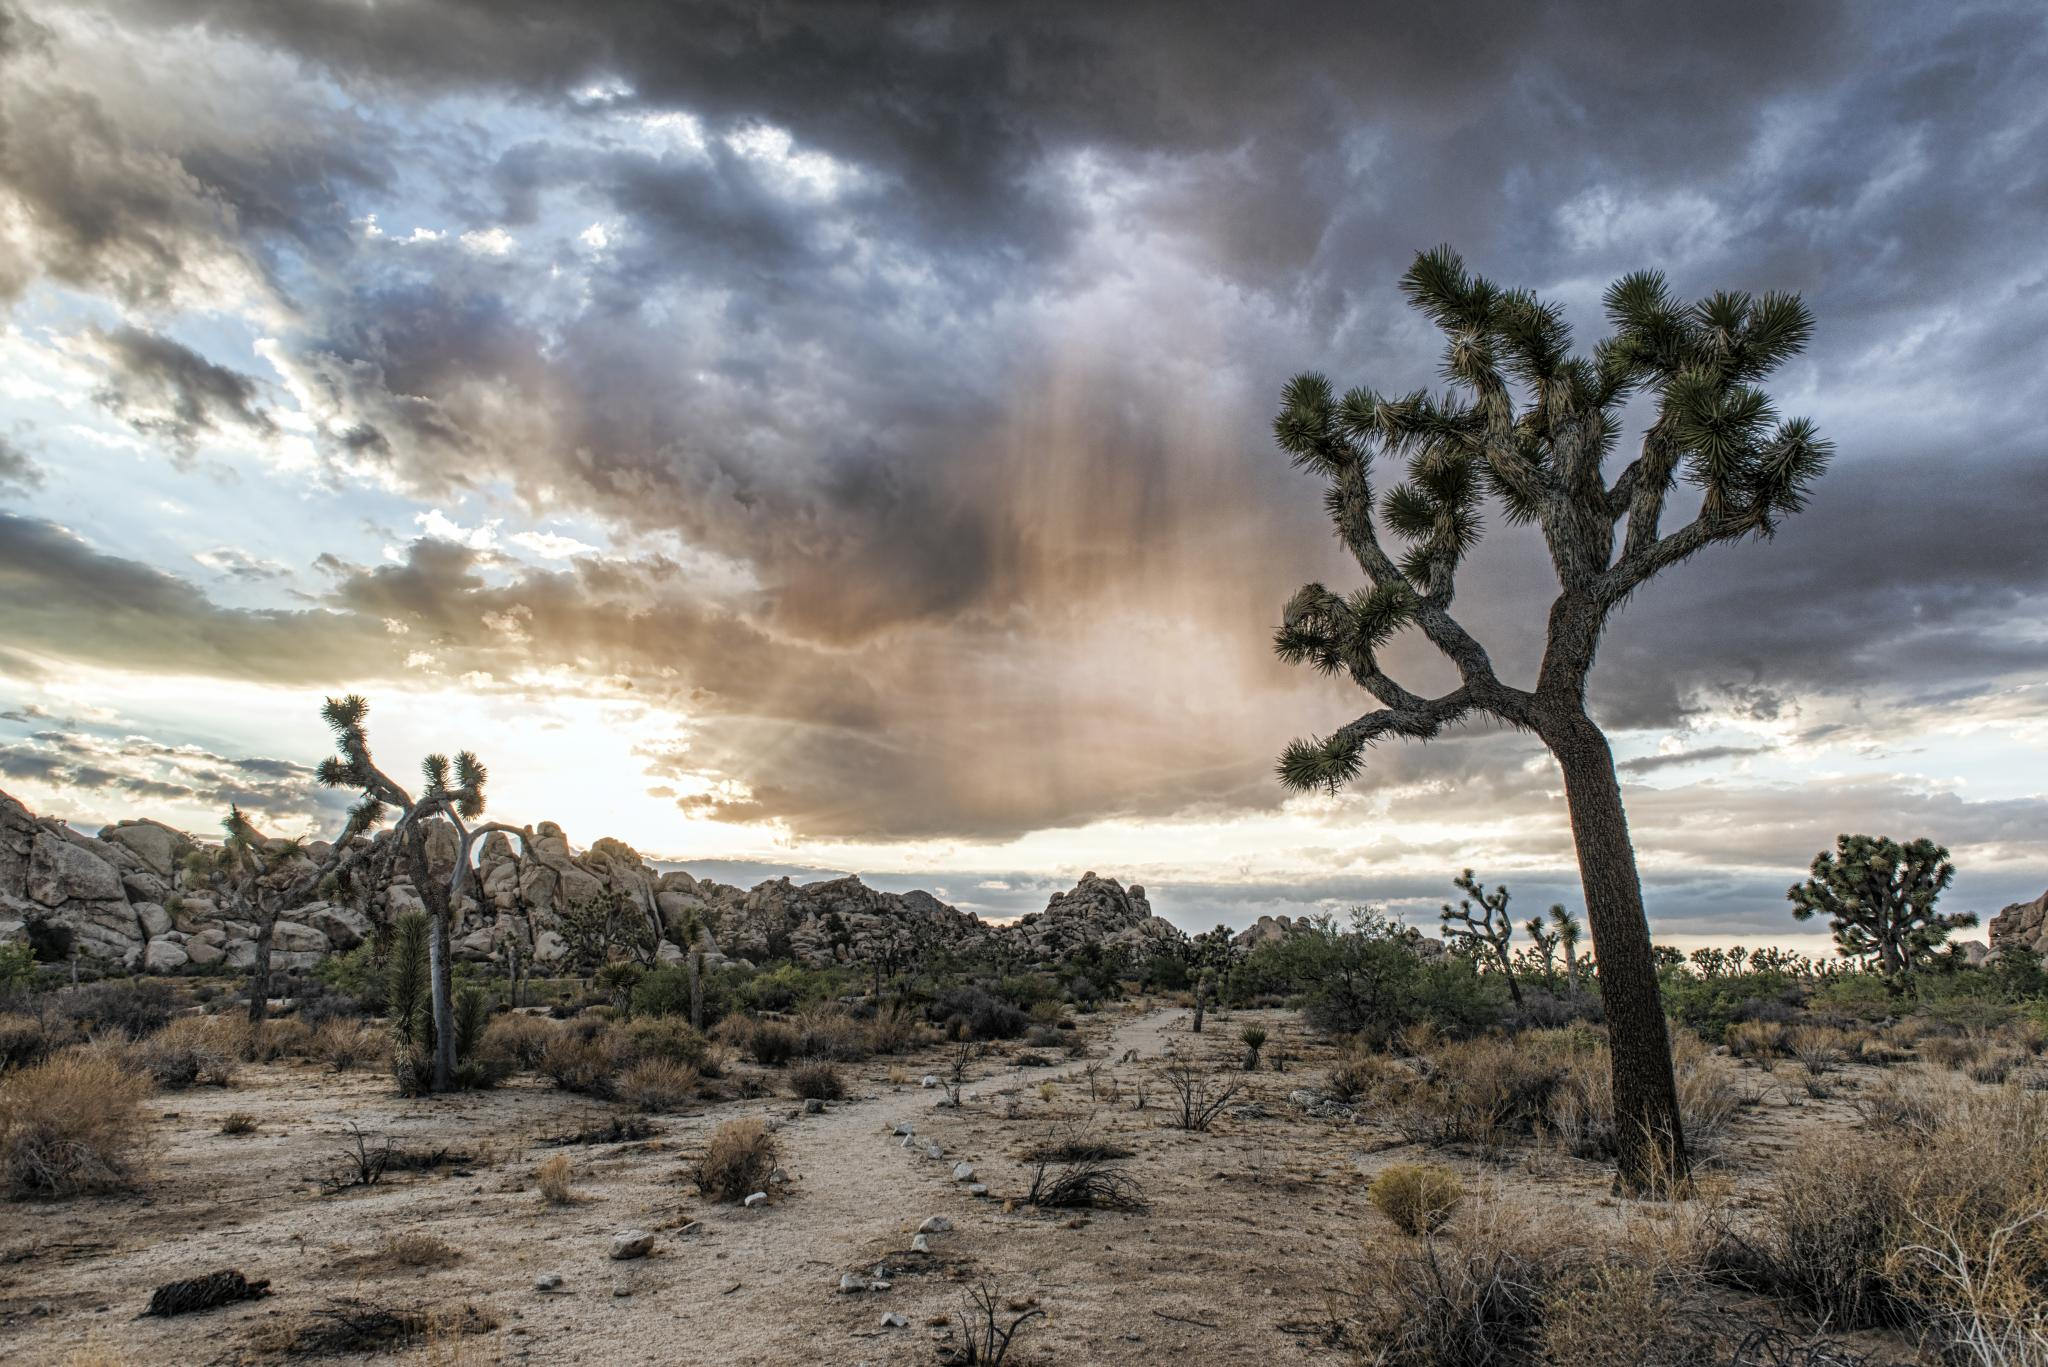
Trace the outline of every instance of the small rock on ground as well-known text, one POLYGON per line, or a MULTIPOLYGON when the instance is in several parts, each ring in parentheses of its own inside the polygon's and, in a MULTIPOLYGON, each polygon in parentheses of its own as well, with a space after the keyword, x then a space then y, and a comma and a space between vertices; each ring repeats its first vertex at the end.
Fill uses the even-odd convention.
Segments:
POLYGON ((643 1257, 653 1250, 655 1235, 645 1230, 629 1229, 620 1231, 613 1236, 610 1257, 615 1260, 627 1260, 643 1257))
POLYGON ((953 1179, 957 1182, 970 1182, 975 1176, 975 1170, 970 1163, 963 1161, 956 1164, 953 1170, 953 1179))
POLYGON ((767 1192, 754 1192, 744 1198, 744 1206, 750 1208, 764 1204, 768 1199, 767 1192))
POLYGON ((935 1215, 927 1218, 919 1227, 917 1232, 921 1234, 942 1233, 951 1232, 954 1226, 947 1217, 935 1215))
POLYGON ((560 1274, 552 1273, 545 1273, 536 1277, 534 1281, 534 1289, 543 1292, 555 1290, 562 1285, 563 1279, 560 1274))
POLYGON ((881 1318, 881 1328, 906 1328, 909 1324, 908 1317, 898 1312, 887 1312, 881 1318))

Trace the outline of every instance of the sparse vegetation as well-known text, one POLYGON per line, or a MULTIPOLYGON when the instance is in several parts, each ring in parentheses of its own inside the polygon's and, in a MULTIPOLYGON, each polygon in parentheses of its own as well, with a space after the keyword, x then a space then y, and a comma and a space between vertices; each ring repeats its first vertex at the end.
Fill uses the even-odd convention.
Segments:
POLYGON ((544 1161, 535 1171, 535 1182, 543 1201, 550 1205, 561 1206, 573 1203, 576 1198, 572 1187, 573 1165, 567 1155, 557 1154, 544 1161))
POLYGON ((845 1096, 844 1084, 837 1070, 829 1063, 818 1062, 801 1065, 790 1070, 789 1082, 792 1094, 801 1099, 812 1099, 822 1101, 837 1101, 845 1096))
POLYGON ((139 1178, 144 1130, 141 1106, 150 1089, 149 1081, 105 1052, 70 1052, 0 1075, 0 1180, 11 1198, 56 1197, 131 1187, 139 1178))
POLYGON ((1381 1170, 1368 1187, 1368 1200, 1404 1233, 1415 1237, 1436 1232, 1446 1223, 1464 1199, 1464 1185, 1454 1171, 1437 1164, 1398 1163, 1381 1170))
POLYGON ((691 1175, 708 1198, 726 1202, 742 1201, 748 1194, 765 1189, 779 1157, 775 1139, 758 1117, 744 1117, 719 1124, 695 1164, 691 1175))

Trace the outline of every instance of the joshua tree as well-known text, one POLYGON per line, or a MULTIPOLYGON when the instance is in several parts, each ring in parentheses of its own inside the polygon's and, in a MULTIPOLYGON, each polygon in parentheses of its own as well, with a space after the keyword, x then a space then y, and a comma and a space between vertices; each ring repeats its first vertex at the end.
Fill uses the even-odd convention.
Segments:
POLYGON ((1575 992, 1577 988, 1578 962, 1575 951, 1583 930, 1581 923, 1561 904, 1553 904, 1549 909, 1552 937, 1561 949, 1568 990, 1575 992))
POLYGON ((1194 996, 1194 1011, 1192 1023, 1192 1033, 1202 1033, 1206 1012, 1215 994, 1217 981, 1215 969, 1204 969, 1196 986, 1194 996))
POLYGON ((1257 1071, 1260 1054, 1268 1039, 1268 1031, 1260 1025, 1247 1025, 1240 1033, 1240 1038, 1247 1048, 1247 1052, 1244 1064, 1244 1071, 1257 1071))
POLYGON ((1440 914, 1444 937, 1458 942, 1475 954, 1490 957, 1497 961, 1506 979, 1512 1000, 1519 1006, 1523 1001, 1514 972, 1510 947, 1514 926, 1506 910, 1510 895, 1505 884, 1490 894, 1470 869, 1465 869, 1453 884, 1468 894, 1455 909, 1447 903, 1442 905, 1440 914))
POLYGON ((274 929, 285 908, 296 901, 289 893, 309 887, 320 876, 305 877, 302 841, 267 842, 257 834, 237 806, 231 805, 229 814, 222 819, 223 841, 218 848, 197 850, 184 860, 187 874, 200 880, 225 904, 224 909, 230 916, 256 926, 250 983, 249 1022, 260 1026, 267 1017, 274 929))
POLYGON ((1587 708, 1586 685, 1607 620, 1645 582, 1714 543, 1773 534, 1781 518, 1800 509, 1830 450, 1804 418, 1780 422, 1760 382, 1805 346, 1812 318, 1796 295, 1721 293, 1690 305, 1675 300, 1655 272, 1623 277, 1605 295, 1613 333, 1588 356, 1574 356, 1560 307, 1469 274, 1459 256, 1442 247, 1419 256, 1401 281, 1408 300, 1444 333, 1448 394, 1389 396, 1359 388, 1338 398, 1324 377, 1307 373, 1289 383, 1275 429, 1280 447, 1327 482, 1326 508, 1367 585, 1347 597, 1311 582, 1290 600, 1275 642, 1282 659, 1346 674, 1381 705, 1325 737, 1294 741, 1278 763, 1281 780, 1294 790, 1337 789, 1358 775, 1366 747, 1386 737, 1427 739, 1468 718, 1488 717, 1540 736, 1561 770, 1610 1033, 1622 1181, 1631 1188, 1686 1167, 1676 1091, 1635 859, 1610 746, 1587 708), (1540 529, 1560 590, 1548 607, 1546 647, 1533 690, 1500 679, 1486 649, 1453 614, 1456 569, 1483 532, 1482 503, 1491 495, 1509 521, 1540 529), (1435 698, 1413 693, 1384 672, 1379 650, 1405 628, 1417 628, 1458 670, 1458 686, 1435 698), (1635 457, 1609 483, 1604 467, 1620 436, 1626 404, 1644 398, 1650 419, 1635 457), (1681 476, 1703 493, 1696 517, 1666 532, 1666 505, 1681 476), (1376 491, 1373 463, 1405 459, 1406 481, 1376 491), (1406 544, 1388 549, 1380 527, 1406 544))
POLYGON ((391 810, 397 812, 393 835, 406 860, 414 888, 426 908, 429 922, 429 969, 434 1051, 431 1085, 435 1092, 450 1090, 455 1080, 457 1031, 451 977, 450 921, 466 889, 477 840, 496 830, 519 838, 524 848, 531 849, 531 830, 496 822, 469 825, 484 813, 487 771, 471 751, 458 752, 451 769, 448 757, 433 753, 422 760, 423 789, 416 799, 372 762, 364 726, 369 704, 360 695, 326 699, 321 713, 335 735, 338 754, 323 761, 317 777, 327 786, 357 790, 361 798, 350 811, 347 830, 337 847, 375 828, 391 810), (427 851, 427 823, 438 816, 450 822, 456 834, 455 861, 444 884, 434 876, 427 851))
POLYGON ((1540 963, 1547 987, 1555 990, 1555 970, 1558 946, 1558 935, 1547 926, 1543 918, 1533 917, 1522 925, 1533 944, 1536 961, 1540 963))
POLYGON ((1978 919, 1974 913, 1940 914, 1934 904, 1956 874, 1947 849, 1923 838, 1903 844, 1888 838, 1844 834, 1838 837, 1836 852, 1820 852, 1811 865, 1812 878, 1787 890, 1795 918, 1803 922, 1818 912, 1828 914, 1839 954, 1848 959, 1875 954, 1883 973, 1896 980, 1907 979, 1918 964, 1932 956, 1953 929, 1975 925, 1978 919))

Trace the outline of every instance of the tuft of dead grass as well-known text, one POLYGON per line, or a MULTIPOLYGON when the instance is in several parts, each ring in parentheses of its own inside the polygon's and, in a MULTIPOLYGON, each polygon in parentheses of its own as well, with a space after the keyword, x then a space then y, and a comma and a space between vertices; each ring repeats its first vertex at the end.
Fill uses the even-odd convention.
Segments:
POLYGON ((778 1160, 778 1145, 759 1117, 744 1117, 722 1123, 714 1132, 691 1172, 703 1193, 716 1201, 735 1202, 765 1188, 778 1160))
POLYGON ((1438 1164, 1396 1163, 1382 1170, 1371 1183, 1366 1194, 1374 1206, 1404 1233, 1415 1237, 1441 1230, 1465 1198, 1464 1184, 1453 1170, 1438 1164))
POLYGON ((543 1201, 550 1205, 562 1206, 574 1203, 577 1198, 572 1188, 573 1166, 567 1155, 557 1154, 544 1162, 536 1169, 535 1180, 543 1201))
POLYGON ((13 1198, 65 1196, 83 1192, 128 1188, 138 1180, 144 1131, 142 1104, 150 1089, 149 1080, 106 1051, 69 1051, 0 1077, 0 1183, 13 1198))
POLYGON ((619 1101, 645 1113, 662 1113, 677 1110, 693 1097, 699 1085, 699 1074, 693 1066, 661 1058, 649 1058, 628 1067, 618 1078, 615 1089, 619 1101))

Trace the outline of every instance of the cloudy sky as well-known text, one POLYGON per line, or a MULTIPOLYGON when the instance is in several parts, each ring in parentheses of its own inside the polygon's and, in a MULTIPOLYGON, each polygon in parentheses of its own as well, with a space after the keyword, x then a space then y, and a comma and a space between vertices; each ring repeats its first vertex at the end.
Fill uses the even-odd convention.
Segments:
MULTIPOLYGON (((1604 646, 1593 701, 1615 738, 1656 929, 1674 942, 1795 941, 1782 890, 1839 831, 1935 837, 1957 853, 1956 905, 1987 912, 2048 887, 2048 342, 2048 14, 2037 4, 1410 5, 545 3, 540 0, 0 0, 0 789, 85 826, 135 814, 201 827, 235 799, 281 830, 333 827, 338 806, 309 787, 322 693, 366 692, 381 758, 472 746, 493 766, 493 808, 747 882, 765 870, 852 870, 995 915, 1033 908, 1088 868, 1147 883, 1159 910, 1190 927, 1377 899, 1425 919, 1462 865, 1514 887, 1518 911, 1577 896, 1556 771, 1532 739, 1486 728, 1374 753, 1365 779, 1340 798, 1285 798, 1271 774, 1280 747, 1366 710, 1355 690, 1272 661, 1268 638, 1287 594, 1311 577, 1349 586, 1310 481, 1274 451, 1268 429, 1282 382, 1303 368, 1392 391, 1434 382, 1435 344, 1394 287, 1415 250, 1449 241, 1480 271, 1562 301, 1590 347, 1609 279, 1654 266, 1680 291, 1793 289, 1818 315, 1816 343, 1774 386, 1839 444, 1835 470, 1774 542, 1713 549, 1637 596, 1604 646)), ((1462 612, 1511 676, 1533 668, 1549 571, 1530 533, 1497 526, 1463 577, 1462 612)), ((1444 674, 1421 645, 1393 652, 1421 688, 1444 674)))

